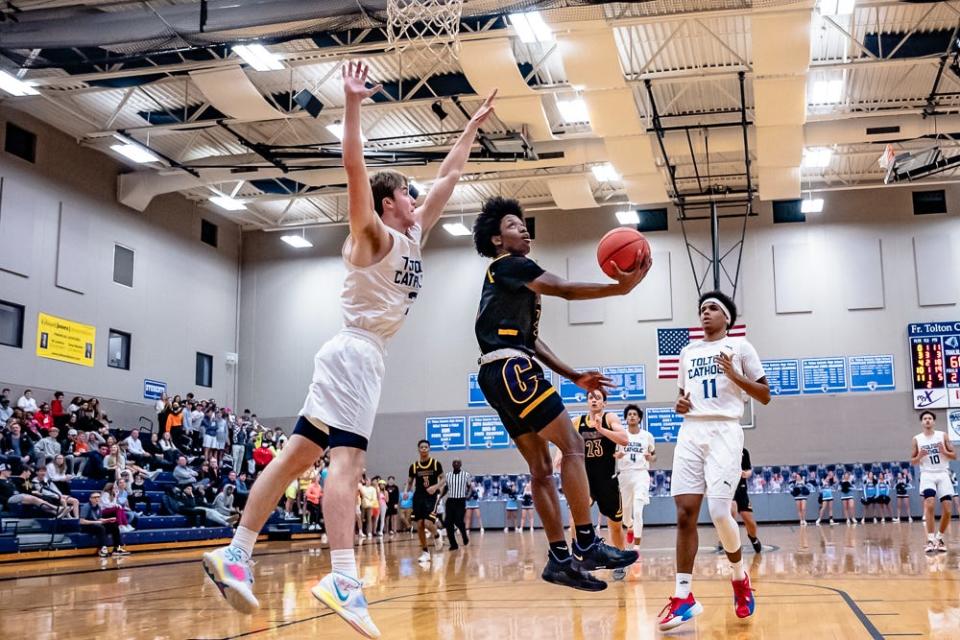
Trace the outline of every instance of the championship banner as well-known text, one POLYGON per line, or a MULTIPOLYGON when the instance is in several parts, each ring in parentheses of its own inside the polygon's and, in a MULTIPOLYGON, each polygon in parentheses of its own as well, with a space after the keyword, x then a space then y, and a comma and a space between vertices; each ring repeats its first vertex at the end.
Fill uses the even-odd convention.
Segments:
POLYGON ((37 356, 90 367, 94 367, 95 340, 96 330, 94 326, 82 324, 42 313, 38 313, 37 342, 37 356))

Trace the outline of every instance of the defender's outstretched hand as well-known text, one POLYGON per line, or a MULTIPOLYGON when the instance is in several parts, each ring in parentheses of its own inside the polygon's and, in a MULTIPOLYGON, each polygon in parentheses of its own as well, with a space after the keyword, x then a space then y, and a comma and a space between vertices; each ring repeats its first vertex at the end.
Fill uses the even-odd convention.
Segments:
POLYGON ((367 78, 370 67, 360 62, 354 62, 352 61, 342 67, 343 86, 346 97, 361 100, 371 97, 377 93, 382 89, 382 84, 378 84, 372 87, 367 87, 367 78))

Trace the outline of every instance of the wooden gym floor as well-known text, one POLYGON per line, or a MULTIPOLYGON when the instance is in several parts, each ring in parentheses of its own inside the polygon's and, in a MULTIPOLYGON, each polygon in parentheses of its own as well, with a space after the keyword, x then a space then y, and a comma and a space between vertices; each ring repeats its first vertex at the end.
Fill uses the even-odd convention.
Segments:
MULTIPOLYGON (((745 553, 757 592, 757 613, 745 622, 734 617, 725 560, 710 547, 716 540, 711 530, 703 528, 693 590, 706 609, 695 622, 668 635, 686 638, 855 639, 908 638, 960 639, 960 528, 955 520, 948 535, 950 553, 925 556, 922 523, 871 524, 854 527, 761 527, 764 554, 745 553)), ((647 531, 640 559, 623 583, 611 582, 607 591, 592 595, 549 585, 538 579, 546 551, 542 532, 474 534, 469 547, 440 553, 430 566, 418 565, 416 542, 405 536, 385 544, 365 543, 357 553, 371 611, 385 638, 500 640, 656 638, 655 618, 673 589, 673 529, 659 528, 647 531)), ((231 612, 204 576, 197 561, 201 551, 144 552, 116 561, 87 557, 0 565, 0 638, 81 639, 197 639, 280 638, 345 639, 360 637, 313 599, 307 588, 330 568, 328 553, 315 550, 316 540, 258 545, 255 589, 263 606, 259 614, 245 617, 231 612)))

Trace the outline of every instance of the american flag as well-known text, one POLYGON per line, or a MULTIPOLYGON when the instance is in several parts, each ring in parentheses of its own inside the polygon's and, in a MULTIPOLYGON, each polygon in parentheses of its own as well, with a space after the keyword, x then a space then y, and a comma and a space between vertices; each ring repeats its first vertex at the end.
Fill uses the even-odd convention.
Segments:
MULTIPOLYGON (((657 329, 658 345, 658 379, 678 379, 679 365, 679 356, 682 349, 691 341, 704 339, 704 331, 702 327, 689 327, 691 328, 668 329, 657 329)), ((734 325, 728 332, 729 337, 746 337, 746 325, 734 325)))

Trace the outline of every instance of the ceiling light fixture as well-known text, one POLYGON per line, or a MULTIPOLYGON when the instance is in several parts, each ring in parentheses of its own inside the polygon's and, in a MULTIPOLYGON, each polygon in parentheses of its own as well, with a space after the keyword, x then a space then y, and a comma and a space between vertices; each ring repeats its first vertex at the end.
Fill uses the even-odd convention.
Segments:
POLYGON ((582 98, 576 98, 571 100, 563 100, 557 99, 556 104, 562 118, 565 123, 570 123, 589 122, 590 118, 586 103, 582 98))
POLYGON ((0 89, 16 97, 31 95, 39 95, 39 91, 31 85, 23 81, 11 74, 5 71, 0 71, 0 89))
POLYGON ((606 182, 619 180, 621 177, 612 164, 608 163, 602 164, 591 166, 591 171, 596 179, 601 182, 606 182))
POLYGON ((272 53, 260 44, 250 44, 246 45, 234 45, 232 48, 245 62, 258 71, 283 70, 284 66, 279 56, 272 53))
POLYGON ((281 236, 281 240, 292 247, 297 248, 306 248, 313 247, 313 244, 303 236, 291 235, 281 236))
POLYGON ((812 86, 810 99, 812 104, 821 104, 838 103, 842 101, 843 95, 844 83, 842 79, 836 79, 832 80, 822 80, 814 82, 812 86))
POLYGON ((121 155, 134 162, 141 164, 155 162, 159 162, 161 159, 148 149, 136 143, 131 142, 129 143, 110 145, 111 150, 121 155))
POLYGON ((819 7, 819 11, 822 16, 845 16, 850 15, 854 12, 855 4, 855 0, 820 0, 819 7))
POLYGON ((621 225, 634 225, 639 224, 640 221, 638 212, 634 209, 624 209, 616 212, 616 217, 621 225))
POLYGON ((549 42, 554 40, 552 29, 547 24, 539 12, 533 11, 533 12, 510 14, 509 16, 510 22, 523 43, 549 42))
POLYGON ((457 222, 453 223, 444 223, 443 227, 450 235, 459 237, 462 236, 468 236, 472 234, 471 230, 461 222, 457 222))
POLYGON ((210 196, 208 200, 222 209, 229 211, 238 211, 247 209, 246 204, 242 201, 226 195, 220 195, 210 196))
POLYGON ((825 168, 830 165, 831 160, 833 153, 832 149, 824 147, 810 148, 804 150, 802 163, 805 168, 825 168))
POLYGON ((801 201, 801 212, 805 214, 810 213, 822 213, 824 206, 824 200, 821 198, 813 198, 807 197, 801 201))

